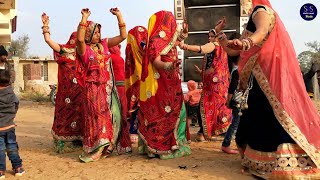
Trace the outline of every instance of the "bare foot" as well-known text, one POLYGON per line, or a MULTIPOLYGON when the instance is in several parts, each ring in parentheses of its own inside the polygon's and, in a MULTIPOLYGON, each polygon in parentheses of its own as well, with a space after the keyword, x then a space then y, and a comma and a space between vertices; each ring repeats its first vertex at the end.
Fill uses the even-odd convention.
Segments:
POLYGON ((230 147, 226 147, 222 146, 221 149, 222 151, 228 154, 238 154, 239 152, 239 151, 231 149, 230 147))

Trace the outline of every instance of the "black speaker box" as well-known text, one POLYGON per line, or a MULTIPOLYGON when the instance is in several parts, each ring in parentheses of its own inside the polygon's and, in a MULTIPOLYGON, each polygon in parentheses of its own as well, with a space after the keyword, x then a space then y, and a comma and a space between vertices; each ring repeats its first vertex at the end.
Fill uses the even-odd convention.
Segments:
POLYGON ((217 22, 224 16, 226 17, 227 21, 225 29, 231 30, 235 29, 239 32, 240 18, 240 8, 237 6, 233 6, 229 7, 210 8, 192 9, 186 9, 186 16, 189 27, 189 32, 200 31, 207 31, 214 28, 215 27, 217 22))
POLYGON ((200 6, 206 6, 215 5, 232 4, 239 4, 239 0, 184 0, 185 7, 200 6))
POLYGON ((194 65, 197 65, 201 70, 202 68, 202 66, 203 58, 194 58, 190 59, 185 57, 184 62, 184 80, 186 82, 190 80, 193 80, 197 82, 201 82, 202 81, 202 77, 196 72, 195 71, 194 65))

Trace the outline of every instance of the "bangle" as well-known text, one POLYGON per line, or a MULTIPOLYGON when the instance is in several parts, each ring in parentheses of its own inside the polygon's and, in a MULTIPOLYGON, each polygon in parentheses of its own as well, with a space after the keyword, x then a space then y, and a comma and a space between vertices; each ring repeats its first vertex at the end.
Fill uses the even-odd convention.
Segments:
POLYGON ((44 29, 45 28, 49 28, 49 26, 48 25, 44 25, 40 28, 44 29))
POLYGON ((127 27, 126 26, 126 24, 124 23, 120 23, 118 24, 119 28, 127 27))
POLYGON ((50 30, 48 29, 43 29, 43 30, 42 34, 46 34, 46 33, 50 34, 50 30))
POLYGON ((226 39, 228 37, 224 34, 226 33, 220 32, 222 33, 218 33, 217 36, 219 41, 222 41, 226 39))
POLYGON ((182 32, 178 37, 177 40, 181 42, 182 41, 187 38, 186 37, 182 32))
POLYGON ((172 69, 173 63, 171 62, 165 62, 164 65, 164 70, 169 71, 172 69))
POLYGON ((202 48, 203 47, 199 46, 200 50, 197 52, 200 53, 202 52, 202 48))
POLYGON ((88 27, 82 26, 79 25, 79 29, 81 29, 86 30, 87 28, 88 27))
POLYGON ((253 47, 254 45, 253 40, 249 37, 247 38, 246 38, 249 42, 250 46, 253 47))
POLYGON ((88 24, 83 22, 81 22, 80 21, 79 26, 88 27, 88 24))

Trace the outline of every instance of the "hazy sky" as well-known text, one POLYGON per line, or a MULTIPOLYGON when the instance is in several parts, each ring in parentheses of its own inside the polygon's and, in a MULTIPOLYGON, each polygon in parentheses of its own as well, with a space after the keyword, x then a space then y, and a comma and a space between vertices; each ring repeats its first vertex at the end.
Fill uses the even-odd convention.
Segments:
MULTIPOLYGON (((18 19, 17 32, 14 32, 13 39, 24 34, 28 34, 30 38, 29 55, 45 56, 53 54, 51 50, 44 41, 41 28, 42 24, 41 19, 42 12, 46 12, 50 17, 50 26, 52 39, 59 43, 66 43, 72 31, 75 31, 81 18, 81 9, 85 7, 90 8, 92 13, 90 19, 102 24, 102 36, 110 37, 118 34, 118 27, 116 19, 108 10, 112 7, 118 7, 122 11, 123 17, 127 25, 128 30, 137 25, 142 25, 147 27, 148 18, 155 12, 162 10, 168 10, 173 11, 173 0, 85 0, 26 0, 17 0, 18 12, 18 19)), ((300 9, 303 4, 308 3, 313 3, 318 9, 318 13, 320 10, 320 0, 270 0, 274 9, 278 12, 288 31, 295 47, 297 54, 307 49, 303 43, 316 40, 320 41, 320 14, 312 21, 305 21, 300 16, 300 9)))

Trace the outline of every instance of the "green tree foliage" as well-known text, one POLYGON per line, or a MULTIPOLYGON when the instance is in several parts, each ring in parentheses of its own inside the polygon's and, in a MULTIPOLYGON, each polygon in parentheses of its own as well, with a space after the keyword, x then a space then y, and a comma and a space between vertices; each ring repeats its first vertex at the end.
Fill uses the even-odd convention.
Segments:
POLYGON ((13 40, 12 39, 11 45, 9 49, 10 52, 14 53, 14 55, 19 57, 22 58, 27 58, 28 51, 29 47, 29 43, 30 39, 28 35, 24 34, 26 35, 19 36, 17 39, 13 40))

